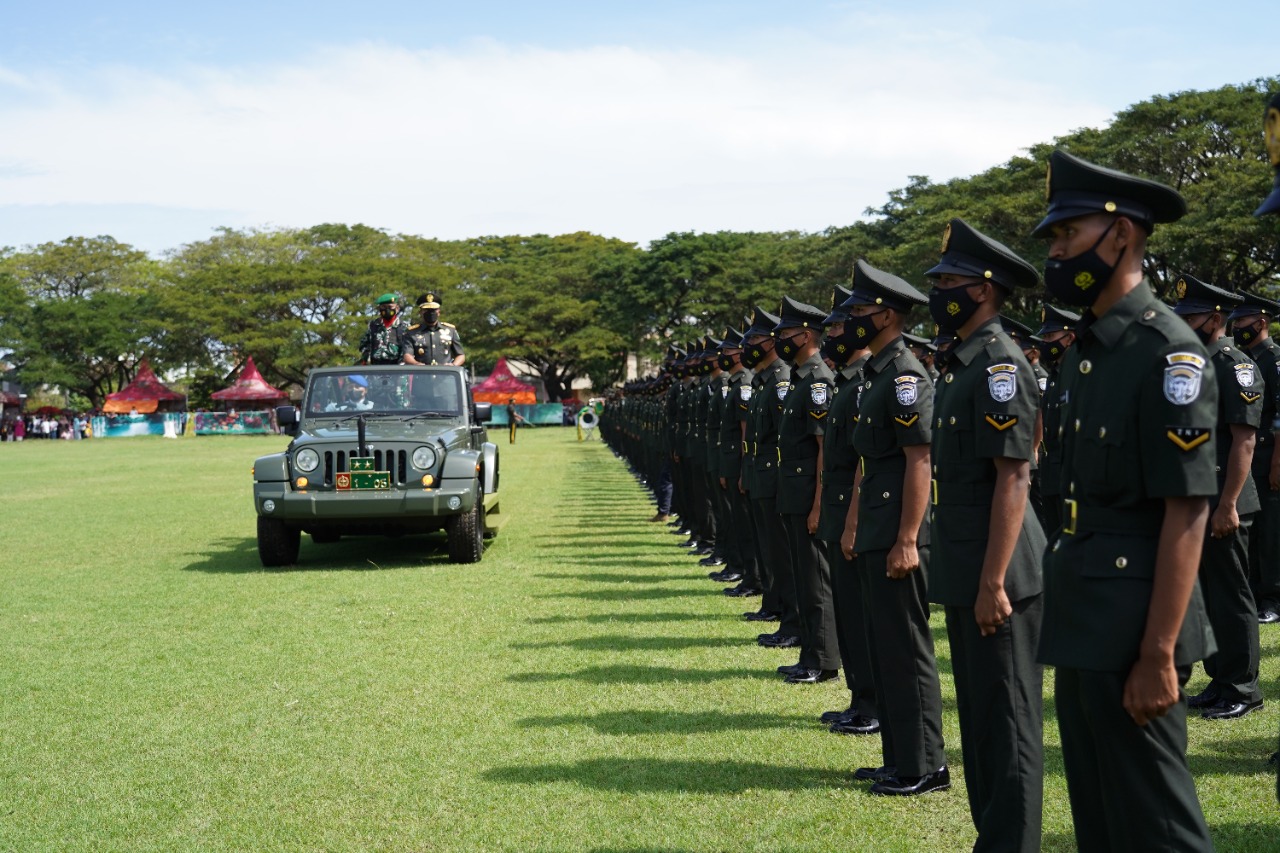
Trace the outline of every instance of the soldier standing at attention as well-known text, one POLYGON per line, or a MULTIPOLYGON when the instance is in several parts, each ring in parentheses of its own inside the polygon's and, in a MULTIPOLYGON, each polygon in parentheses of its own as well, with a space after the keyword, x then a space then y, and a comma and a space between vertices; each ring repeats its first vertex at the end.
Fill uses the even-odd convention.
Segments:
POLYGON ((463 365, 466 359, 456 327, 440 320, 441 306, 437 294, 430 292, 419 297, 416 303, 420 313, 420 322, 405 329, 402 337, 403 363, 413 365, 463 365))
POLYGON ((947 545, 931 554, 928 600, 944 605, 956 688, 966 785, 971 816, 978 835, 974 850, 1034 852, 1040 850, 1043 794, 1043 671, 1035 659, 1043 612, 1041 560, 1046 540, 1036 515, 1027 511, 1040 386, 1020 347, 1002 328, 999 307, 1015 289, 1039 286, 1037 271, 1013 252, 956 218, 946 227, 940 263, 925 274, 935 281, 929 297, 931 314, 940 327, 957 335, 949 372, 936 389, 932 443, 932 537, 947 545))
POLYGON ((706 348, 704 369, 708 372, 705 389, 706 396, 699 408, 703 423, 705 486, 709 510, 715 522, 716 535, 713 552, 700 560, 699 565, 710 567, 721 566, 725 568, 709 573, 713 579, 723 582, 738 582, 742 577, 737 540, 731 533, 727 495, 720 484, 721 436, 720 430, 725 408, 728 377, 720 364, 719 349, 723 341, 708 335, 704 340, 706 348))
POLYGON ((815 538, 821 507, 820 472, 823 466, 823 432, 832 397, 834 376, 819 355, 825 311, 784 296, 779 316, 780 320, 774 330, 778 355, 792 365, 792 385, 784 400, 778 431, 778 463, 779 469, 777 507, 787 534, 801 630, 800 658, 796 666, 779 668, 787 683, 818 683, 833 679, 838 674, 839 654, 831 595, 830 568, 823 549, 815 538))
POLYGON ((400 364, 403 352, 402 336, 407 327, 404 318, 399 312, 398 300, 395 294, 385 293, 376 300, 378 318, 371 320, 359 343, 362 364, 400 364))
POLYGON ((752 373, 742 365, 742 332, 731 328, 727 330, 718 355, 719 364, 727 377, 720 428, 720 443, 719 484, 729 508, 726 537, 737 550, 737 566, 742 576, 738 585, 724 590, 726 596, 742 598, 760 596, 764 586, 759 573, 756 540, 746 493, 739 487, 743 472, 745 427, 751 396, 752 373))
POLYGON ((1252 294, 1240 294, 1243 301, 1230 315, 1235 345, 1256 363, 1264 386, 1261 414, 1253 455, 1252 475, 1259 497, 1260 509, 1249 532, 1249 577, 1260 624, 1280 623, 1280 455, 1275 452, 1280 433, 1277 429, 1277 400, 1280 396, 1280 347, 1269 335, 1269 323, 1280 316, 1280 304, 1252 294))
POLYGON ((857 501, 854 497, 859 459, 850 441, 858 413, 857 401, 863 381, 863 368, 870 354, 849 323, 844 303, 853 293, 847 288, 835 286, 831 312, 823 321, 826 333, 821 353, 836 366, 834 397, 826 421, 823 445, 822 494, 821 516, 816 536, 825 543, 831 577, 832 598, 840 657, 851 699, 848 708, 825 712, 820 717, 832 733, 855 735, 873 734, 881 730, 862 593, 855 562, 844 555, 842 539, 851 550, 856 529, 857 501))
POLYGON ((1258 680, 1260 656, 1256 606, 1248 582, 1248 544, 1250 524, 1259 507, 1257 489, 1250 473, 1257 432, 1261 417, 1264 386, 1256 364, 1224 337, 1227 310, 1241 303, 1238 296, 1185 274, 1175 284, 1178 301, 1173 311, 1183 318, 1207 348, 1218 388, 1217 450, 1218 494, 1210 503, 1210 517, 1200 562, 1200 583, 1218 651, 1203 662, 1211 683, 1199 694, 1188 699, 1188 707, 1201 709, 1203 718, 1217 720, 1241 717, 1263 705, 1258 680))
POLYGON ((1041 398, 1042 445, 1043 449, 1039 466, 1044 533, 1051 538, 1061 524, 1062 495, 1061 490, 1063 426, 1061 415, 1062 404, 1060 368, 1063 356, 1075 340, 1074 326, 1080 319, 1079 315, 1047 304, 1042 307, 1040 338, 1040 362, 1047 370, 1046 386, 1041 398))
POLYGON ((1051 299, 1087 309, 1077 327, 1078 340, 1063 359, 1063 525, 1045 559, 1045 611, 1039 659, 1055 668, 1055 700, 1077 846, 1086 851, 1211 850, 1212 845, 1186 758, 1186 704, 1182 692, 1193 664, 1215 651, 1196 577, 1212 497, 1217 493, 1214 433, 1218 405, 1216 381, 1205 381, 1208 353, 1193 333, 1157 298, 1142 274, 1147 239, 1156 223, 1176 221, 1186 213, 1185 201, 1172 189, 1055 151, 1050 158, 1048 213, 1033 234, 1050 239, 1044 279, 1051 299))
POLYGON ((749 468, 745 473, 759 544, 758 556, 762 573, 768 583, 759 616, 745 615, 749 621, 767 621, 767 615, 775 614, 780 623, 777 632, 760 634, 757 641, 761 646, 788 648, 800 645, 800 625, 786 531, 778 511, 778 428, 783 406, 782 402, 790 388, 791 366, 777 355, 772 329, 781 321, 779 317, 757 307, 744 339, 744 364, 754 371, 753 388, 748 430, 752 437, 749 468))
POLYGON ((853 447, 861 458, 856 535, 847 557, 854 560, 863 591, 872 664, 879 702, 883 766, 856 770, 854 778, 873 781, 872 794, 913 796, 951 787, 942 734, 940 688, 930 626, 925 577, 930 532, 925 519, 930 487, 930 450, 934 388, 922 364, 909 352, 901 335, 913 307, 927 303, 925 297, 903 280, 858 260, 855 265, 851 296, 844 304, 850 315, 846 323, 857 340, 866 341, 872 357, 865 364, 857 423, 852 434, 853 447))

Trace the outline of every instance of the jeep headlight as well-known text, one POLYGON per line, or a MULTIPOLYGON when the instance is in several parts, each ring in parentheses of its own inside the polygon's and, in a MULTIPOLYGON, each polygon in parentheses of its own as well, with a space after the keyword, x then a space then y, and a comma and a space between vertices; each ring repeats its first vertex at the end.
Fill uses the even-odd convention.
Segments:
POLYGON ((420 470, 429 470, 436 464, 437 458, 435 451, 431 448, 426 446, 416 448, 412 455, 412 462, 414 467, 420 470))
POLYGON ((318 454, 315 450, 308 448, 304 448, 297 453, 295 457, 295 464, 300 471, 308 473, 312 472, 318 467, 320 459, 318 454))

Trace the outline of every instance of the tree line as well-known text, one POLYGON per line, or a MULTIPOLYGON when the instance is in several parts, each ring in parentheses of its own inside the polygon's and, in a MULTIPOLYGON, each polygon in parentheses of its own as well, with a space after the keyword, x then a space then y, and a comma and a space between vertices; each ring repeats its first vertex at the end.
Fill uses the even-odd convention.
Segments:
MULTIPOLYGON (((156 258, 107 236, 77 237, 18 250, 0 249, 0 352, 27 386, 59 385, 93 408, 130 379, 144 356, 159 370, 186 367, 192 405, 204 404, 252 355, 267 381, 279 386, 303 382, 309 367, 351 361, 378 294, 395 290, 411 301, 430 289, 442 297, 444 319, 458 326, 472 362, 483 372, 502 356, 531 368, 555 399, 586 375, 600 388, 621 379, 629 353, 654 361, 668 344, 739 325, 752 303, 773 309, 783 293, 826 308, 833 285, 847 283, 857 257, 925 286, 921 273, 936 261, 945 222, 959 215, 1040 266, 1047 246, 1028 236, 1044 210, 1048 153, 1061 146, 1089 160, 1169 183, 1187 198, 1190 215, 1158 230, 1149 245, 1146 272, 1163 295, 1182 272, 1231 288, 1274 294, 1280 284, 1280 220, 1250 215, 1272 184, 1260 132, 1265 95, 1280 88, 1280 77, 1245 84, 1155 97, 1120 112, 1106 128, 1085 128, 1043 144, 979 174, 940 183, 916 175, 858 222, 821 231, 672 233, 645 246, 584 232, 563 235, 491 236, 449 241, 391 233, 359 224, 322 224, 302 229, 223 229, 156 258)), ((1007 308, 1018 319, 1038 322, 1038 295, 1019 295, 1007 308)))

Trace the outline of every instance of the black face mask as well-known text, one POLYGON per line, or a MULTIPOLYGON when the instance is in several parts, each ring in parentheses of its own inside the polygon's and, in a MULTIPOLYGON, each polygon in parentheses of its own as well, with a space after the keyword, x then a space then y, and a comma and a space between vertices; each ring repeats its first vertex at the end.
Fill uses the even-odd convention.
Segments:
POLYGON ((1044 278, 1047 290, 1056 302, 1060 302, 1074 306, 1087 307, 1094 304, 1127 249, 1122 250, 1115 264, 1107 264, 1095 251, 1118 220, 1113 220, 1091 248, 1072 258, 1061 260, 1050 259, 1046 261, 1044 278))
POLYGON ((1233 328, 1233 339, 1237 346, 1241 348, 1247 348, 1253 344, 1258 338, 1260 331, 1256 327, 1256 320, 1254 322, 1246 326, 1235 324, 1233 328))
POLYGON ((932 288, 929 294, 929 308, 931 316, 940 330, 954 333, 972 317, 979 305, 971 296, 969 292, 971 287, 979 286, 980 282, 949 289, 932 288))
POLYGON ((393 318, 396 314, 396 308, 389 306, 379 306, 378 312, 380 317, 385 320, 393 318))
POLYGON ((717 355, 717 363, 721 370, 727 372, 731 372, 735 366, 734 364, 733 357, 722 354, 717 355))
POLYGON ((1210 333, 1207 329, 1209 320, 1207 319, 1201 323, 1199 327, 1193 327, 1192 330, 1200 341, 1207 347, 1210 346, 1210 333))
POLYGON ((850 343, 851 348, 865 348, 883 330, 876 328, 873 318, 883 313, 885 309, 868 314, 859 316, 852 316, 846 321, 843 338, 847 339, 850 343))
POLYGON ((841 335, 826 338, 820 348, 820 355, 824 358, 828 359, 838 366, 843 366, 848 363, 851 353, 856 349, 847 325, 844 331, 841 335))
POLYGON ((1041 360, 1050 363, 1055 363, 1065 353, 1067 346, 1064 339, 1054 341, 1042 341, 1037 345, 1040 355, 1041 360))
POLYGON ((438 310, 432 309, 422 310, 421 316, 423 324, 429 327, 433 327, 438 324, 439 314, 438 310))
POLYGON ((762 343, 748 346, 744 350, 741 356, 742 363, 748 369, 755 369, 763 360, 767 353, 762 343))
POLYGON ((797 335, 793 337, 785 339, 778 339, 776 346, 776 350, 779 356, 784 360, 788 362, 792 362, 800 350, 800 345, 796 342, 802 335, 797 335))

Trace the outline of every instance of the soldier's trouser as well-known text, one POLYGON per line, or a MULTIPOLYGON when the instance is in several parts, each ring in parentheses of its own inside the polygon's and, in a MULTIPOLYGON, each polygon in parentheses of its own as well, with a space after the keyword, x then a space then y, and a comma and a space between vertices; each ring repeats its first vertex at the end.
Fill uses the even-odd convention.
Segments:
POLYGON ((690 522, 690 508, 689 492, 687 483, 688 461, 687 457, 681 455, 678 462, 672 457, 671 466, 673 488, 672 495, 672 507, 680 517, 684 527, 691 529, 690 522))
POLYGON ((1043 611, 1043 597, 1039 594, 1012 604, 1013 614, 992 636, 982 637, 973 608, 946 606, 946 619, 957 697, 965 781, 971 816, 979 837, 973 850, 1035 853, 1040 850, 1043 794, 1043 668, 1035 662, 1043 611))
POLYGON ((781 614, 779 633, 788 636, 801 636, 801 629, 795 596, 795 588, 786 531, 776 507, 776 496, 752 500, 757 532, 762 544, 761 551, 768 563, 768 573, 771 584, 768 593, 775 606, 767 609, 774 609, 781 614))
POLYGON ((865 716, 879 718, 879 711, 862 593, 855 562, 845 558, 838 542, 827 543, 828 561, 830 568, 833 607, 839 651, 846 683, 852 697, 851 706, 865 716))
POLYGON ((1048 541, 1052 543, 1056 532, 1062 525, 1062 498, 1060 494, 1049 495, 1042 495, 1042 507, 1043 511, 1042 528, 1048 541))
POLYGON ((1249 578, 1257 610, 1280 610, 1280 492, 1273 492, 1269 486, 1269 473, 1254 469, 1254 477, 1260 497, 1261 509, 1255 516, 1249 539, 1249 578))
POLYGON ((939 770, 946 762, 942 732, 940 687, 929 620, 926 586, 928 548, 919 548, 921 568, 898 580, 886 577, 887 550, 858 554, 855 563, 863 591, 874 677, 879 699, 883 760, 886 767, 894 768, 900 777, 917 777, 939 770))
MULTIPOLYGON (((1079 851, 1127 853, 1134 851, 1209 851, 1213 848, 1186 759, 1187 736, 1185 699, 1181 699, 1164 715, 1138 727, 1123 707, 1123 691, 1128 672, 1103 672, 1057 667, 1055 673, 1055 700, 1076 840, 1079 851)), ((1191 667, 1179 667, 1179 687, 1186 684, 1191 667)))
POLYGON ((517 423, 515 420, 511 420, 509 427, 509 443, 514 445, 516 438, 517 423))
POLYGON ((654 492, 658 513, 665 515, 670 514, 672 510, 674 489, 673 485, 672 464, 669 459, 662 459, 657 465, 657 474, 654 485, 654 492))
POLYGON ((708 477, 704 460, 696 460, 691 471, 691 490, 694 496, 694 514, 697 526, 698 538, 703 545, 715 547, 717 532, 717 522, 708 489, 708 477))
POLYGON ((1049 528, 1045 527, 1047 521, 1046 512, 1046 500, 1043 494, 1039 467, 1035 469, 1031 473, 1028 495, 1028 508, 1033 510, 1044 531, 1049 532, 1049 528))
POLYGON ((1242 516, 1240 527, 1231 535, 1218 539, 1205 532, 1199 579, 1209 619, 1217 644, 1217 652, 1204 661, 1204 669, 1224 698, 1230 701, 1256 701, 1262 698, 1258 683, 1260 660, 1259 626, 1256 606, 1247 580, 1249 527, 1252 519, 1251 515, 1242 516))
POLYGON ((830 570, 823 543, 810 534, 807 527, 807 515, 783 514, 782 518, 787 534, 795 587, 795 592, 800 622, 802 644, 798 664, 809 669, 836 670, 840 664, 838 641, 832 600, 830 570))
POLYGON ((714 543, 714 554, 726 561, 727 566, 740 570, 740 551, 737 540, 730 532, 731 524, 727 492, 719 484, 718 464, 713 471, 708 472, 706 478, 707 494, 711 512, 715 520, 716 537, 714 543))
POLYGON ((756 537, 747 496, 738 491, 737 478, 726 478, 727 487, 725 493, 729 509, 727 528, 730 532, 721 537, 735 541, 739 561, 736 567, 743 573, 742 586, 764 590, 764 585, 761 579, 757 552, 756 537))

